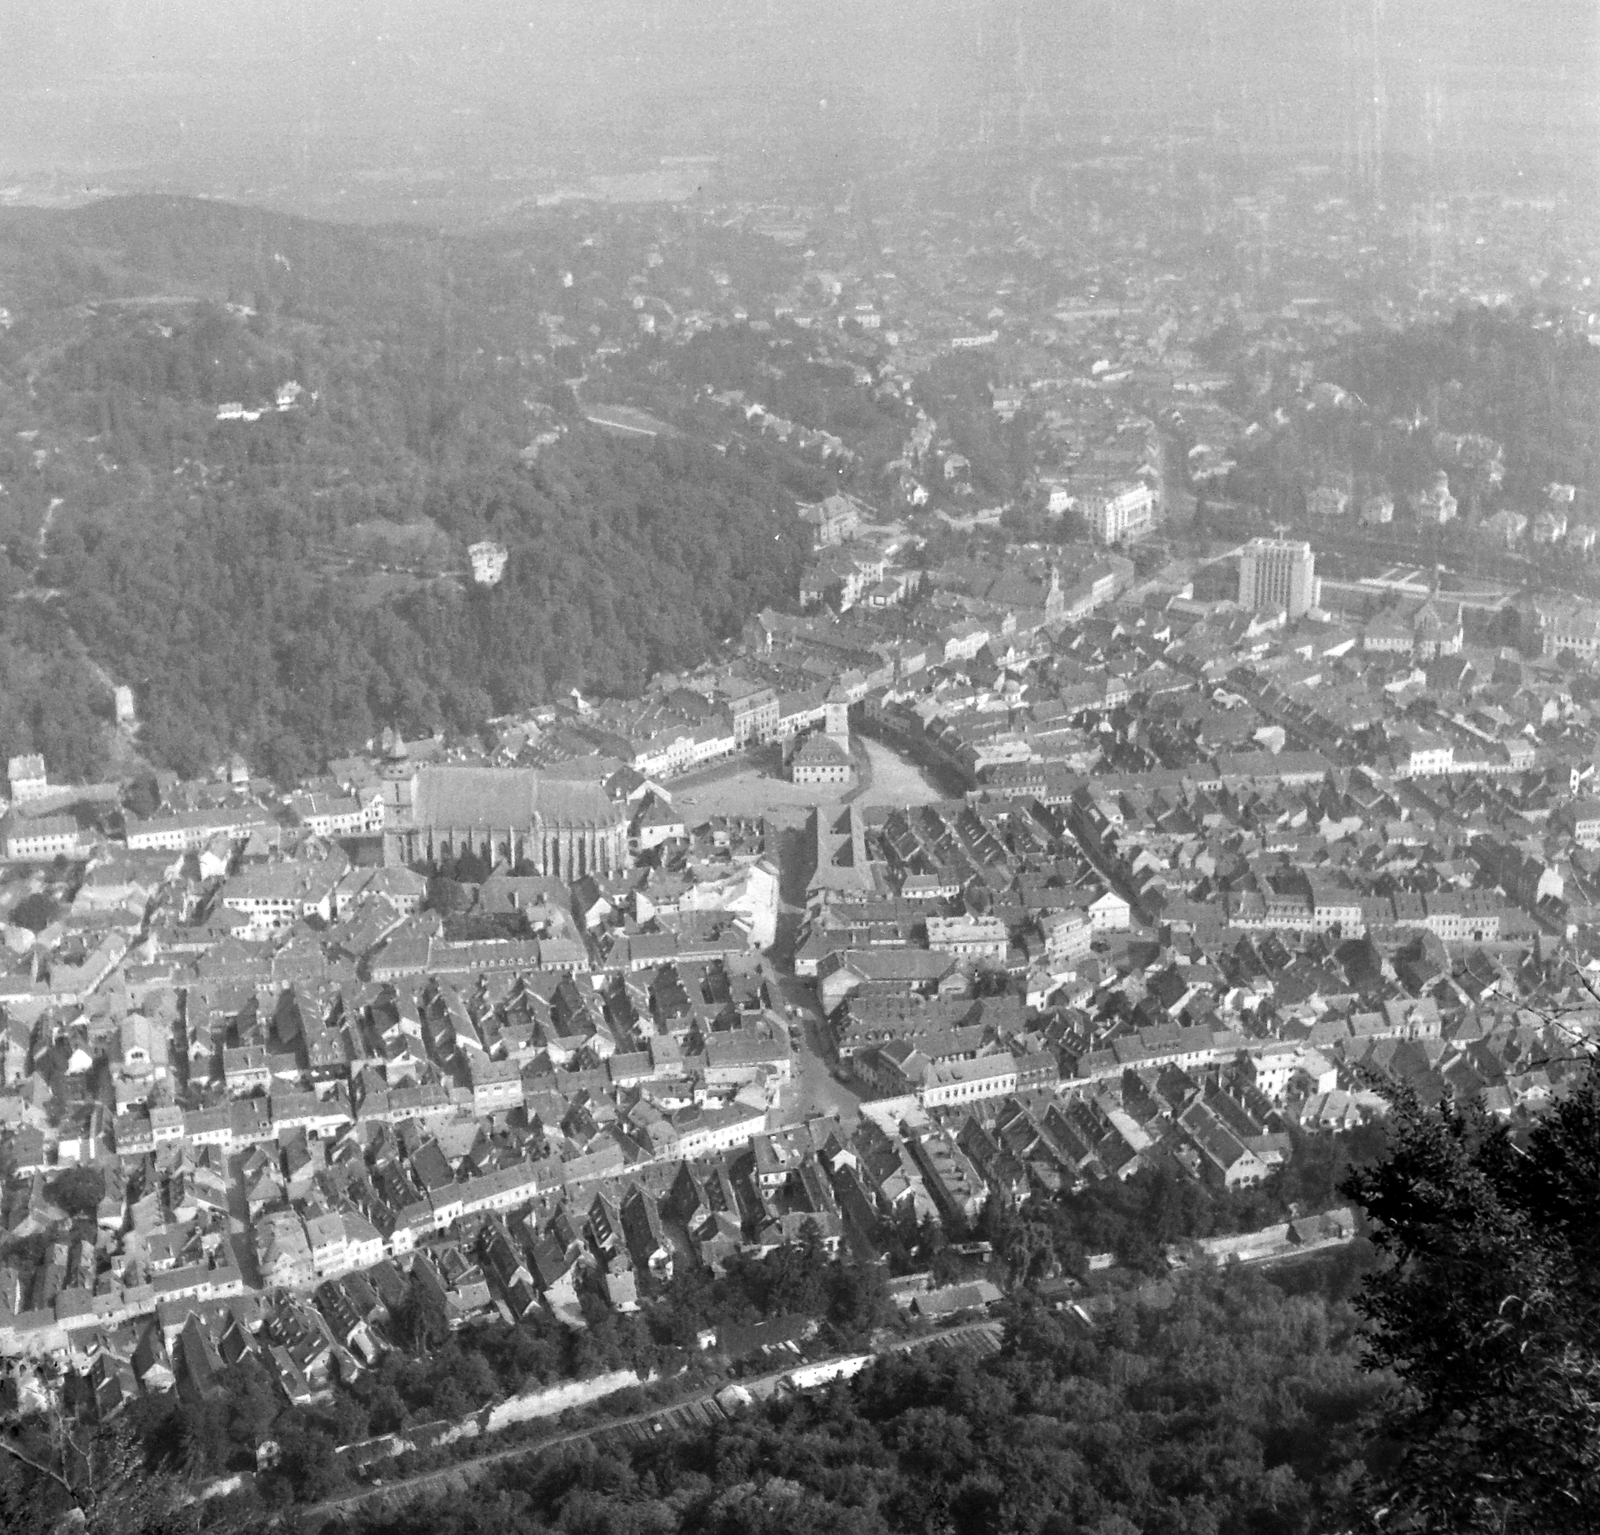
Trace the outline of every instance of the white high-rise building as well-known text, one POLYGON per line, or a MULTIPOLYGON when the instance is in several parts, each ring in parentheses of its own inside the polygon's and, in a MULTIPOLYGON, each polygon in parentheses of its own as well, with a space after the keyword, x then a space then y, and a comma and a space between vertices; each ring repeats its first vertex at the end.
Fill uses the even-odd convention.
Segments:
POLYGON ((1257 537, 1245 546, 1240 561, 1239 604, 1250 611, 1285 611, 1291 619, 1300 617, 1318 601, 1314 551, 1307 542, 1257 537))

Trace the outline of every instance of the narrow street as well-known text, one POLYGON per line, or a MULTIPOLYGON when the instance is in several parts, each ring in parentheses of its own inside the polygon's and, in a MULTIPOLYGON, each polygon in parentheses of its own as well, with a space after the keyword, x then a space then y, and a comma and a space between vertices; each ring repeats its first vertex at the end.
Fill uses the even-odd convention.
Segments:
POLYGON ((776 981, 787 1002, 797 1010, 798 1016, 792 1019, 800 1034, 794 1053, 794 1079, 781 1089, 775 1116, 777 1125, 797 1124, 817 1115, 838 1115, 847 1128, 855 1123, 863 1094, 834 1075, 834 1053, 826 1035, 827 1025, 809 986, 792 976, 779 976, 776 981))
MULTIPOLYGON (((800 1123, 813 1116, 837 1115, 847 1127, 856 1123, 863 1093, 835 1075, 836 1058, 813 986, 793 974, 793 952, 805 920, 810 849, 803 837, 792 832, 784 837, 780 858, 780 901, 776 939, 768 958, 771 988, 790 1028, 794 1047, 794 1079, 782 1089, 770 1118, 773 1128, 800 1123)), ((894 806, 932 804, 947 797, 943 787, 919 765, 880 740, 857 733, 852 746, 864 755, 869 769, 859 803, 894 806)))

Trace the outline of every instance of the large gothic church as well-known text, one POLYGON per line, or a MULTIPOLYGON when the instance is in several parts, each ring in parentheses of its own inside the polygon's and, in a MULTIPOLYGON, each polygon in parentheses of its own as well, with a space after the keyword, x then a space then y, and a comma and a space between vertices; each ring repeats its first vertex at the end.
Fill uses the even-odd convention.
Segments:
POLYGON ((409 802, 396 806, 385 832, 386 862, 436 865, 469 853, 493 862, 528 863, 542 873, 568 880, 623 869, 627 861, 627 820, 624 806, 611 800, 598 785, 552 779, 528 768, 489 768, 441 765, 416 767, 411 776, 409 802))

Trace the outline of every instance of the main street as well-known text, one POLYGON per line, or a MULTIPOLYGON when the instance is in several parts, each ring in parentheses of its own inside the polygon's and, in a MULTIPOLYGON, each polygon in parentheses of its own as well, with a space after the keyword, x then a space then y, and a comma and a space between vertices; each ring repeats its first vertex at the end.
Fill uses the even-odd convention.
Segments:
POLYGON ((813 991, 793 975, 773 975, 774 985, 783 997, 798 1039, 793 1054, 793 1079, 780 1090, 776 1113, 779 1124, 798 1124, 811 1117, 837 1115, 848 1128, 858 1117, 861 1094, 851 1085, 835 1075, 835 1054, 827 1033, 827 1025, 813 991))

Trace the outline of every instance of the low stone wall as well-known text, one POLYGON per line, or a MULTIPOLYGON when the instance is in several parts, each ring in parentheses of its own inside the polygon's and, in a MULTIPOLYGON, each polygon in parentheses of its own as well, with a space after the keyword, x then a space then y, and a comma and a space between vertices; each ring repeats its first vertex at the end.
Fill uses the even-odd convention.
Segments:
POLYGON ((641 1385, 648 1377, 642 1377, 632 1370, 619 1369, 586 1379, 568 1382, 536 1392, 519 1394, 495 1405, 479 1416, 479 1432, 494 1432, 509 1424, 558 1414, 570 1408, 587 1405, 626 1387, 641 1385))
POLYGON ((363 1466, 410 1451, 494 1433, 511 1424, 557 1415, 570 1408, 583 1407, 625 1388, 640 1385, 654 1376, 640 1376, 632 1370, 621 1369, 580 1380, 522 1393, 481 1409, 453 1424, 441 1421, 337 1447, 338 1453, 363 1466))

